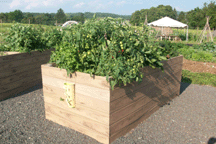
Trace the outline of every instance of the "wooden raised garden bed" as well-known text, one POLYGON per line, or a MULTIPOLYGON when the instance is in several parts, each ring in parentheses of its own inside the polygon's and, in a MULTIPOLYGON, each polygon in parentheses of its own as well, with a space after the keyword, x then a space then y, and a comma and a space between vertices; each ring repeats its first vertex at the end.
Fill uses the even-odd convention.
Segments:
POLYGON ((41 69, 41 65, 47 63, 50 59, 51 51, 55 49, 50 49, 52 50, 47 50, 42 53, 36 51, 31 53, 31 55, 27 53, 9 52, 4 53, 0 58, 0 100, 3 100, 8 98, 13 95, 21 92, 38 84, 42 83, 41 69))
POLYGON ((158 69, 153 69, 149 67, 145 67, 142 71, 144 72, 144 77, 142 83, 139 84, 135 82, 122 87, 117 87, 112 91, 109 84, 106 80, 106 77, 96 76, 92 78, 89 74, 78 72, 72 74, 68 78, 66 70, 54 67, 50 64, 42 65, 42 76, 46 118, 59 124, 68 127, 91 137, 102 143, 110 143, 121 136, 125 135, 129 131, 134 128, 141 122, 146 119, 163 105, 175 97, 179 95, 183 60, 183 56, 178 56, 163 62, 164 64, 164 73, 158 69), (75 96, 76 108, 70 108, 66 102, 65 90, 63 88, 66 82, 75 84, 75 96))

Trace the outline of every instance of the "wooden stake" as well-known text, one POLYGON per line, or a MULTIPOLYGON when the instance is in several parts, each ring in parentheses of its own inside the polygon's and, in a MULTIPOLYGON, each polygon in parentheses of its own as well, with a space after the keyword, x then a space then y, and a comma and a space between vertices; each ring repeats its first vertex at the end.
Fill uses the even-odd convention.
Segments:
POLYGON ((30 24, 30 18, 29 20, 29 26, 30 24))

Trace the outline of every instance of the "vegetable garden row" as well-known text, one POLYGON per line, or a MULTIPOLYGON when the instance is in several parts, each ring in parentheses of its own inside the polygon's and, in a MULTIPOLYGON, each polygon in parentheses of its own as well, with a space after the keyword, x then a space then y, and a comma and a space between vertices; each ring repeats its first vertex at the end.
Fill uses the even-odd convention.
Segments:
MULTIPOLYGON (((22 26, 18 24, 11 27, 10 32, 5 40, 5 44, 1 46, 1 51, 12 51, 21 52, 20 54, 8 55, 4 55, 0 57, 0 81, 1 79, 0 87, 1 100, 9 97, 14 94, 22 91, 37 83, 42 83, 44 95, 46 118, 60 124, 71 128, 90 136, 103 143, 110 143, 119 137, 125 134, 141 122, 147 118, 158 109, 179 94, 180 88, 183 56, 178 56, 182 45, 168 42, 155 42, 153 37, 156 33, 146 26, 139 30, 121 23, 121 19, 106 18, 99 20, 93 19, 89 20, 84 24, 73 25, 69 28, 63 29, 62 31, 55 29, 46 32, 41 27, 22 26), (65 84, 74 85, 73 89, 64 90, 65 84), (73 108, 69 107, 72 103, 76 103, 73 108), (74 97, 74 99, 69 98, 74 97)), ((211 51, 208 47, 205 51, 211 51)), ((196 46, 193 50, 196 51, 196 46)))

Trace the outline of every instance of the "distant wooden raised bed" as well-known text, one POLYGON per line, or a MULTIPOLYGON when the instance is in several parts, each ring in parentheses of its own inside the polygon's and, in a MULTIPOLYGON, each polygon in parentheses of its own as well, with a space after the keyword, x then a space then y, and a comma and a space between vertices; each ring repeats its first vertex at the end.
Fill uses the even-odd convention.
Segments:
POLYGON ((50 49, 52 50, 47 50, 41 53, 36 51, 31 53, 31 54, 27 53, 11 52, 7 52, 1 53, 0 58, 0 100, 3 100, 8 98, 11 96, 21 92, 38 84, 42 83, 41 69, 41 65, 46 63, 50 60, 51 51, 55 49, 50 49))
POLYGON ((134 128, 141 122, 149 117, 149 116, 175 97, 179 95, 183 60, 183 56, 179 56, 163 62, 164 64, 164 73, 158 69, 153 69, 149 67, 145 67, 143 71, 145 75, 142 83, 139 84, 135 82, 126 86, 121 87, 117 87, 112 91, 109 84, 106 80, 106 77, 96 76, 92 78, 89 74, 78 72, 72 74, 68 78, 66 70, 54 67, 50 64, 42 65, 42 76, 46 118, 59 124, 73 129, 94 138, 102 143, 110 143, 121 136, 125 135, 129 131, 134 128), (75 94, 76 108, 70 108, 65 101, 66 98, 63 87, 65 82, 71 83, 75 83, 75 94))

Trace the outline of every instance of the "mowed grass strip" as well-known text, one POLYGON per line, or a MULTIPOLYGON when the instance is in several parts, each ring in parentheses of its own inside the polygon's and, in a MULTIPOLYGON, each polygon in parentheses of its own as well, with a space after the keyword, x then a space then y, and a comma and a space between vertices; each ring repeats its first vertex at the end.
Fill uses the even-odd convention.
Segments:
POLYGON ((215 87, 216 87, 216 76, 215 74, 205 73, 194 73, 187 70, 182 70, 182 82, 187 83, 197 84, 202 85, 209 85, 215 87))

